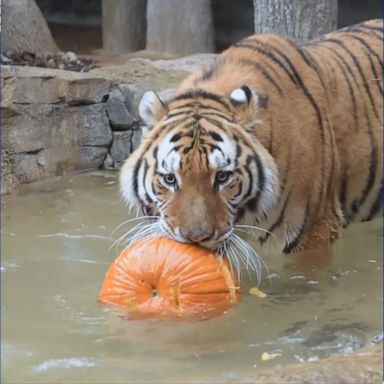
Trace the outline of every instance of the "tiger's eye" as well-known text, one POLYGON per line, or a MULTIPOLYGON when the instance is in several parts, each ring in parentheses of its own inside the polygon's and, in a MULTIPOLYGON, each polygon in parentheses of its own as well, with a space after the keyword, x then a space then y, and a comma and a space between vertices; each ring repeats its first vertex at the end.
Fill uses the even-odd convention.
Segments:
POLYGON ((231 174, 231 172, 222 171, 218 171, 215 178, 216 183, 221 184, 225 183, 229 178, 231 174))
POLYGON ((166 184, 170 185, 174 185, 176 183, 176 179, 175 175, 170 173, 171 174, 165 174, 164 176, 164 180, 166 184))

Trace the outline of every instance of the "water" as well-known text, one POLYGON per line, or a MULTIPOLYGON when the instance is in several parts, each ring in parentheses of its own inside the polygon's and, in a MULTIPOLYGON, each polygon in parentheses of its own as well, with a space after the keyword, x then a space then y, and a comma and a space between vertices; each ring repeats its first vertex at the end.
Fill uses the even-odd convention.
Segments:
POLYGON ((333 249, 333 257, 299 258, 260 250, 269 268, 269 275, 264 273, 260 288, 270 296, 263 299, 247 294, 248 289, 256 284, 244 274, 244 298, 236 309, 218 318, 203 322, 175 323, 152 321, 126 321, 96 304, 98 291, 108 266, 117 255, 119 250, 109 248, 121 231, 112 236, 113 229, 129 217, 118 195, 117 175, 98 172, 44 181, 27 186, 18 195, 4 198, 2 213, 2 383, 139 383, 222 382, 235 380, 263 369, 279 367, 289 363, 316 360, 323 357, 340 355, 361 348, 382 332, 382 252, 381 221, 351 226, 333 249), (279 354, 268 362, 260 360, 263 352, 279 354))

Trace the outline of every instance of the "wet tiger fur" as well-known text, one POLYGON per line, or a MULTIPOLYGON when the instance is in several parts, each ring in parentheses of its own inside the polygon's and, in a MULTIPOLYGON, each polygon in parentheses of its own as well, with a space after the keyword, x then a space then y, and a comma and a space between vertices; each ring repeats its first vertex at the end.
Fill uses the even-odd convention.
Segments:
POLYGON ((360 221, 370 220, 381 212, 383 162, 382 157, 382 109, 383 20, 371 20, 328 34, 316 40, 299 44, 277 35, 254 35, 239 42, 222 53, 212 65, 193 73, 182 82, 175 96, 166 102, 150 91, 145 93, 139 108, 141 117, 149 129, 138 149, 129 157, 122 169, 120 178, 122 195, 131 207, 140 207, 146 215, 158 216, 162 232, 179 241, 197 243, 209 248, 218 248, 231 238, 235 224, 241 222, 261 228, 259 239, 261 245, 270 241, 286 253, 326 246, 338 238, 341 228, 353 220, 360 221))

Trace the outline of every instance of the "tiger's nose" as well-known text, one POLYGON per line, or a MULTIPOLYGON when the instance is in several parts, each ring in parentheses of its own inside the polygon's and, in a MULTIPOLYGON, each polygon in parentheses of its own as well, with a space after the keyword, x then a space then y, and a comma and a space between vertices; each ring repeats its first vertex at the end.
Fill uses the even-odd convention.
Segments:
POLYGON ((214 234, 214 230, 207 231, 206 228, 199 227, 190 230, 180 229, 180 231, 183 237, 189 241, 195 243, 199 243, 210 240, 213 236, 214 234))

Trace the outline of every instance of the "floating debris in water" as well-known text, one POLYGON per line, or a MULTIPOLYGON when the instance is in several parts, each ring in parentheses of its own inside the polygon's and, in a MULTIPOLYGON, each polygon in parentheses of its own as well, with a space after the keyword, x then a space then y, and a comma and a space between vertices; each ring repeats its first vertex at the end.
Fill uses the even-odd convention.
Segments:
POLYGON ((259 298, 264 298, 268 296, 267 294, 261 291, 261 290, 256 287, 251 287, 253 288, 250 288, 249 292, 250 294, 255 296, 259 298))
POLYGON ((279 353, 273 353, 263 352, 263 354, 261 356, 261 360, 264 361, 268 361, 276 358, 277 357, 281 356, 281 354, 279 353))

